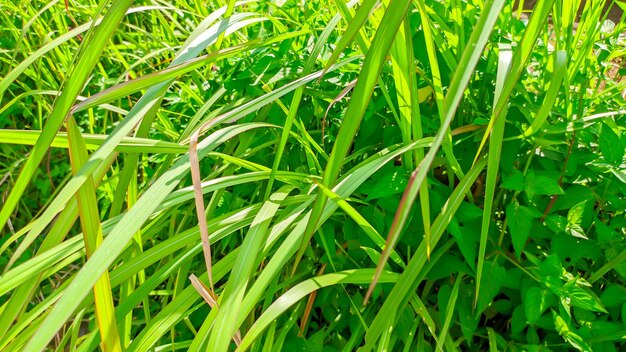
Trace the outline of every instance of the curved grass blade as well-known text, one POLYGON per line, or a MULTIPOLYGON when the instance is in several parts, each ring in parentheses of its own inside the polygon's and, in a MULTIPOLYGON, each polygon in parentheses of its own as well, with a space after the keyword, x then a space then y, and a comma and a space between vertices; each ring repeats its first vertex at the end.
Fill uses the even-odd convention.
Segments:
MULTIPOLYGON (((114 307, 108 270, 104 272, 93 288, 96 316, 101 335, 103 352, 114 352, 122 350, 114 312, 114 307)), ((103 240, 102 230, 96 195, 96 188, 94 184, 94 180, 89 178, 77 193, 78 209, 81 221, 87 258, 95 252, 103 240)), ((79 129, 74 120, 71 116, 67 122, 70 159, 73 171, 76 172, 88 159, 87 151, 79 129)))
POLYGON ((567 53, 563 50, 559 50, 555 52, 554 61, 554 72, 542 104, 531 124, 525 132, 521 136, 528 137, 534 134, 540 130, 544 124, 554 105, 567 72, 567 53))
MULTIPOLYGON (((309 210, 304 217, 299 218, 291 232, 276 251, 279 255, 274 255, 267 264, 245 297, 240 308, 239 324, 243 323, 243 318, 252 312, 255 306, 264 295, 267 288, 282 270, 296 252, 302 240, 312 210, 309 210)), ((347 197, 359 187, 369 177, 387 163, 413 148, 424 147, 428 145, 422 141, 418 141, 406 146, 395 149, 386 149, 372 156, 352 169, 344 176, 333 190, 339 197, 347 197)), ((277 240, 277 236, 284 232, 287 228, 304 210, 308 209, 313 199, 305 203, 288 218, 289 220, 280 226, 276 225, 270 234, 268 241, 270 247, 277 240)), ((328 203, 325 208, 321 220, 325 220, 333 214, 337 207, 335 203, 328 203)))
MULTIPOLYGON (((102 18, 85 23, 60 36, 49 42, 48 42, 39 49, 22 61, 8 73, 4 76, 0 82, 0 99, 9 87, 30 65, 50 51, 73 38, 78 36, 94 26, 99 26, 102 22, 102 18)), ((126 11, 126 15, 143 11, 172 9, 171 7, 159 6, 140 6, 142 7, 131 8, 126 11)))
MULTIPOLYGON (((126 153, 166 153, 179 154, 187 152, 188 148, 179 144, 166 141, 157 140, 146 138, 128 137, 124 137, 120 143, 115 149, 115 151, 126 153)), ((18 130, 0 129, 0 143, 11 144, 30 145, 34 145, 41 134, 40 130, 18 130)), ((86 150, 96 150, 102 145, 108 136, 104 135, 90 134, 82 134, 86 150)), ((58 132, 55 136, 50 146, 54 148, 69 148, 68 134, 64 132, 58 132)))
MULTIPOLYGON (((341 284, 365 284, 369 282, 373 273, 373 269, 353 269, 324 275, 309 279, 300 283, 292 288, 276 300, 255 322, 242 340, 236 351, 246 351, 259 336, 264 329, 288 309, 299 301, 313 292, 325 287, 341 284)), ((392 283, 398 280, 398 274, 385 272, 381 277, 381 281, 387 283, 392 283)))
MULTIPOLYGON (((105 239, 100 247, 86 263, 69 286, 64 294, 55 305, 48 316, 40 326, 37 333, 26 345, 26 350, 43 350, 91 289, 97 280, 119 254, 148 217, 189 171, 188 167, 189 157, 184 155, 175 163, 173 167, 154 183, 139 199, 135 205, 129 210, 112 230, 113 236, 109 236, 105 239)), ((266 124, 247 124, 245 125, 237 125, 221 129, 205 139, 199 146, 198 158, 203 158, 208 152, 227 140, 241 133, 254 128, 270 127, 266 124)))
MULTIPOLYGON (((272 166, 272 173, 269 178, 265 193, 265 198, 268 198, 271 192, 275 176, 277 171, 295 118, 304 92, 304 87, 300 87, 294 92, 284 126, 276 152, 272 166)), ((308 58, 303 71, 303 76, 308 74, 312 71, 320 53, 332 32, 337 25, 341 17, 339 15, 335 15, 324 30, 320 35, 308 58)), ((322 143, 323 141, 323 131, 322 133, 322 143)))
MULTIPOLYGON (((419 283, 416 279, 422 271, 427 260, 426 251, 426 244, 422 242, 415 253, 389 295, 378 312, 365 336, 365 346, 362 348, 364 352, 372 350, 376 342, 386 328, 394 323, 390 322, 388 318, 392 312, 401 311, 410 297, 409 293, 414 291, 419 283)), ((467 192, 486 165, 487 159, 482 159, 469 170, 452 193, 444 206, 443 205, 442 211, 433 222, 431 229, 432 238, 432 245, 435 246, 442 236, 446 228, 452 219, 467 192)))
MULTIPOLYGON (((411 34, 410 16, 407 16, 399 30, 395 41, 391 51, 392 57, 392 66, 398 101, 402 135, 404 143, 408 143, 412 140, 417 140, 423 138, 423 131, 419 104, 421 103, 414 73, 416 69, 415 64, 414 52, 411 34)), ((424 182, 419 191, 422 220, 425 231, 425 240, 427 244, 427 251, 429 257, 430 255, 430 227, 431 223, 430 214, 430 205, 428 187, 428 183, 424 182)), ((420 149, 416 149, 413 154, 404 156, 405 165, 408 170, 412 170, 424 158, 424 151, 420 149)))
MULTIPOLYGON (((399 205, 387 238, 387 245, 377 267, 377 272, 381 272, 388 259, 390 251, 395 245, 402 231, 407 220, 414 201, 439 148, 443 142, 469 80, 486 44, 490 34, 493 29, 499 13, 504 4, 504 0, 495 0, 488 2, 470 38, 454 75, 444 102, 445 118, 442 122, 429 151, 412 174, 399 205)), ((366 295, 366 299, 370 296, 376 284, 376 276, 375 276, 366 295)))
MULTIPOLYGON (((346 47, 350 44, 359 33, 359 32, 369 18, 371 13, 380 1, 376 0, 364 0, 362 4, 359 7, 354 16, 349 22, 348 25, 341 38, 335 47, 331 56, 326 63, 326 67, 320 79, 324 76, 328 68, 332 66, 337 60, 346 47)), ((348 9, 344 3, 337 3, 337 6, 344 7, 342 12, 346 15, 348 9)))
MULTIPOLYGON (((143 89, 152 87, 165 81, 173 82, 173 79, 191 71, 210 64, 214 62, 218 59, 225 59, 241 53, 255 48, 259 46, 260 40, 253 40, 253 41, 199 57, 140 77, 114 86, 97 93, 78 103, 72 108, 71 113, 75 113, 130 95, 143 89)), ((254 19, 247 23, 254 23, 260 21, 260 19, 254 19)))
MULTIPOLYGON (((368 51, 354 90, 353 96, 359 98, 350 100, 347 110, 339 131, 329 160, 324 173, 323 184, 328 187, 332 187, 335 183, 349 148, 358 129, 373 92, 387 55, 396 35, 398 29, 410 4, 408 0, 392 0, 382 20, 383 25, 378 28, 371 46, 368 51)), ((317 226, 326 202, 326 198, 323 193, 319 193, 313 206, 313 210, 299 250, 296 255, 293 269, 294 273, 299 262, 308 246, 317 226)))
MULTIPOLYGON (((490 136, 487 171, 485 190, 485 197, 481 227, 481 233, 479 247, 478 260, 476 270, 476 292, 474 302, 474 307, 476 307, 480 291, 480 286, 483 270, 487 242, 489 234, 489 229, 491 222, 493 204, 502 148, 503 138, 506 119, 506 108, 501 118, 496 121, 492 132, 490 136)), ((501 44, 499 47, 499 58, 494 99, 494 107, 498 105, 498 100, 503 98, 501 95, 503 86, 508 78, 510 68, 512 53, 509 45, 501 44)), ((492 118, 496 118, 495 114, 492 118)))
POLYGON ((478 160, 483 149, 496 121, 501 117, 509 98, 515 87, 521 74, 526 68, 526 63, 530 57, 540 32, 543 28, 555 0, 544 0, 538 2, 533 10, 532 15, 523 36, 517 52, 513 57, 510 67, 510 71, 501 93, 501 97, 498 101, 498 105, 495 106, 493 114, 495 116, 490 121, 487 127, 476 154, 475 161, 478 160))
POLYGON ((213 351, 226 351, 230 340, 238 330, 237 321, 234 317, 239 315, 239 309, 255 267, 260 260, 259 255, 263 244, 267 237, 266 233, 273 218, 283 202, 295 187, 287 185, 282 187, 265 202, 254 220, 241 245, 240 250, 228 280, 221 295, 221 306, 215 319, 215 325, 212 331, 207 348, 213 351))
MULTIPOLYGON (((225 13, 227 7, 222 7, 205 18, 194 30, 177 53, 170 66, 180 65, 192 60, 215 41, 221 33, 228 32, 229 34, 250 24, 258 22, 264 19, 253 13, 244 13, 233 16, 226 20, 222 20, 215 24, 213 23, 225 13)), ((134 124, 138 126, 135 133, 136 137, 147 137, 162 99, 168 88, 174 82, 173 78, 151 87, 135 106, 133 110, 139 105, 145 108, 140 119, 134 118, 134 124)), ((129 155, 120 174, 109 216, 116 216, 121 212, 125 197, 131 180, 137 173, 138 155, 129 155)))
POLYGON ((437 340, 438 340, 436 350, 443 351, 443 346, 444 342, 448 336, 450 326, 452 319, 456 314, 455 305, 458 297, 460 284, 462 283, 463 279, 463 274, 460 274, 457 278, 451 292, 449 299, 445 308, 445 313, 446 311, 444 322, 441 329, 441 332, 437 340))
POLYGON ((81 55, 77 60, 74 68, 55 103, 53 110, 47 120, 41 135, 22 169, 18 178, 13 186, 0 211, 0 230, 4 227, 15 209, 19 200, 47 151, 53 139, 69 112, 72 105, 83 88, 88 77, 97 63, 104 48, 115 31, 133 0, 120 0, 113 3, 99 25, 94 28, 93 35, 82 45, 88 45, 90 50, 83 50, 81 55))
MULTIPOLYGON (((385 240, 371 224, 351 205, 347 201, 325 186, 314 179, 315 183, 327 197, 338 205, 365 233, 378 247, 382 249, 384 248, 385 240)), ((407 266, 394 249, 389 257, 403 269, 407 266)))

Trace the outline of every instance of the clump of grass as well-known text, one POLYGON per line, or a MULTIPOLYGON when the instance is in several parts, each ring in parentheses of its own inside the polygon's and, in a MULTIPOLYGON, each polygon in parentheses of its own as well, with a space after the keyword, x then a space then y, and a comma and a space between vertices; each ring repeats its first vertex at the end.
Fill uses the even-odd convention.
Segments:
POLYGON ((624 54, 626 21, 603 27, 605 2, 539 0, 527 22, 512 14, 519 5, 501 0, 476 1, 298 2, 142 2, 106 1, 0 4, 3 27, 0 76, 0 180, 1 206, 0 350, 146 351, 151 350, 269 351, 289 349, 369 350, 547 350, 615 351, 623 347, 624 314, 626 174, 622 69, 616 69, 624 54))

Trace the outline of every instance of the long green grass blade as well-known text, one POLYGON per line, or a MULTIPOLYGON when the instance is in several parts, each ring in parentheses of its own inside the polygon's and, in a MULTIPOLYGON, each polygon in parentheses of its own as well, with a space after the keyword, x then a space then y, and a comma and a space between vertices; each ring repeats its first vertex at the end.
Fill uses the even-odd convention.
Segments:
MULTIPOLYGON (((377 268, 379 272, 388 259, 390 251, 395 245, 404 228, 413 204, 438 150, 443 141, 469 80, 496 21, 498 13, 504 4, 503 0, 496 0, 487 4, 486 9, 482 14, 464 52, 454 76, 444 102, 445 118, 436 135, 429 151, 412 174, 403 195, 395 215, 393 223, 387 237, 387 244, 377 268)), ((376 285, 376 276, 374 276, 366 297, 370 295, 376 285)))
MULTIPOLYGON (((102 351, 121 351, 121 345, 114 313, 114 307, 108 271, 105 271, 93 287, 96 316, 102 339, 102 351)), ((77 193, 78 207, 84 239, 87 258, 91 257, 103 241, 102 229, 99 219, 99 213, 96 196, 96 191, 93 179, 89 179, 77 193)), ((79 129, 74 120, 71 116, 67 122, 70 155, 74 172, 78 170, 88 159, 87 151, 79 129)))
POLYGON ((78 95, 82 89, 89 75, 99 60, 102 51, 124 16, 133 0, 121 0, 114 2, 108 10, 101 23, 96 26, 92 34, 88 36, 88 42, 83 45, 89 46, 89 50, 83 50, 73 70, 60 95, 57 99, 53 110, 49 117, 40 137, 34 147, 29 158, 23 167, 18 178, 0 210, 0 230, 6 225, 26 187, 30 181, 48 149, 56 133, 65 119, 78 95))
MULTIPOLYGON (((474 302, 474 306, 477 303, 480 292, 480 285, 482 277, 486 248, 492 216, 493 205, 497 179, 499 168, 506 118, 506 108, 502 115, 494 125, 490 138, 486 181, 485 192, 485 199, 481 227, 481 233, 476 271, 476 292, 474 302)), ((499 55, 498 68, 494 98, 494 107, 498 105, 498 100, 502 99, 501 95, 503 87, 509 74, 512 54, 510 46, 502 44, 499 48, 499 55)), ((496 118, 495 114, 492 118, 496 118)))
MULTIPOLYGON (((323 184, 328 187, 333 186, 339 174, 349 148, 357 131, 377 82, 388 52, 395 38, 397 31, 408 8, 410 2, 403 0, 392 0, 383 19, 385 25, 379 27, 366 57, 352 96, 359 98, 350 100, 348 107, 329 160, 324 173, 323 184)), ((307 226, 306 233, 295 259, 294 271, 302 257, 317 226, 327 198, 321 192, 316 199, 311 217, 307 226)))
MULTIPOLYGON (((427 260, 426 249, 426 244, 422 242, 410 261, 389 295, 378 312, 365 336, 365 344, 362 350, 367 351, 372 350, 376 342, 386 328, 394 323, 388 319, 390 312, 394 312, 401 311, 408 300, 408 293, 415 289, 419 283, 415 280, 423 268, 427 260)), ((464 178, 455 189, 444 206, 442 212, 433 222, 431 229, 432 238, 431 238, 433 246, 437 244, 462 201, 464 196, 486 165, 487 160, 482 158, 471 170, 467 172, 464 178)))

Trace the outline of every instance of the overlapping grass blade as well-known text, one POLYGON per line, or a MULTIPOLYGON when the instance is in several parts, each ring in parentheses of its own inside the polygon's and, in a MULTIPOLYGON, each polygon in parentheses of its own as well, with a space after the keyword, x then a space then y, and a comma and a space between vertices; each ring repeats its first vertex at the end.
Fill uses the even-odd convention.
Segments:
MULTIPOLYGON (((480 292, 480 285, 482 277, 486 247, 491 223, 494 198, 502 148, 503 138, 506 119, 506 108, 499 119, 495 123, 490 138, 485 193, 485 199, 482 218, 480 243, 479 244, 478 260, 476 268, 476 292, 474 302, 474 306, 477 303, 480 292)), ((495 91, 494 98, 494 107, 498 105, 498 100, 502 98, 501 93, 509 73, 512 54, 510 46, 502 44, 499 48, 499 57, 495 91)), ((496 118, 495 114, 492 118, 496 118)))
MULTIPOLYGON (((399 30, 395 41, 391 51, 392 55, 392 64, 399 108, 399 112, 401 123, 401 130, 404 143, 408 143, 412 140, 418 140, 423 138, 423 131, 421 115, 419 105, 421 103, 414 73, 416 71, 413 44, 412 42, 410 18, 407 16, 399 30)), ((420 201, 422 220, 424 226, 428 255, 430 255, 430 209, 428 187, 428 183, 425 181, 420 190, 420 201)), ((413 154, 404 157, 405 165, 408 170, 412 170, 424 158, 424 152, 420 149, 416 149, 413 154)), ((368 303, 366 298, 364 303, 368 303)))
MULTIPOLYGON (((341 126, 329 160, 324 173, 323 184, 328 187, 332 187, 338 176, 349 148, 357 131, 377 82, 388 52, 395 38, 398 29, 411 2, 404 0, 392 0, 382 20, 386 24, 379 27, 367 54, 353 93, 359 99, 351 99, 341 126)), ((297 266, 317 226, 327 198, 321 192, 317 197, 307 226, 306 233, 295 259, 294 270, 297 266)))
MULTIPOLYGON (((325 287, 341 284, 367 284, 373 274, 373 269, 356 269, 328 274, 309 279, 300 283, 285 293, 258 318, 242 340, 241 344, 238 346, 237 351, 246 351, 264 329, 280 315, 293 305, 303 298, 315 291, 325 287)), ((398 274, 385 272, 381 277, 381 282, 389 283, 398 281, 398 274)))
MULTIPOLYGON (((97 280, 113 261, 151 213, 165 198, 189 171, 187 165, 189 161, 187 156, 183 156, 175 163, 173 167, 158 180, 151 187, 124 216, 112 231, 116 236, 108 236, 99 248, 88 261, 68 287, 64 296, 60 298, 53 308, 49 316, 44 320, 37 333, 29 342, 26 349, 39 350, 44 348, 73 312, 97 280)), ((208 137, 199 145, 199 158, 203 157, 211 150, 230 138, 253 128, 268 127, 264 124, 249 124, 245 125, 237 125, 220 130, 208 137)))
POLYGON ((559 50, 555 52, 554 61, 554 73, 542 104, 531 124, 523 134, 524 137, 528 137, 536 133, 541 129, 549 115, 561 89, 562 83, 566 75, 567 63, 567 53, 563 50, 559 50))
MULTIPOLYGON (((85 23, 58 37, 42 46, 42 47, 33 53, 11 70, 0 82, 0 97, 4 95, 4 93, 15 80, 32 64, 50 51, 58 47, 64 43, 78 36, 87 31, 94 26, 98 27, 102 22, 102 18, 97 19, 97 20, 85 23)), ((162 10, 171 9, 171 7, 161 6, 139 6, 141 7, 131 8, 126 11, 127 16, 129 14, 152 10, 162 10)))
POLYGON ((496 121, 502 117, 502 113, 506 106, 519 78, 522 73, 536 43, 539 34, 546 22, 554 0, 544 0, 538 2, 534 9, 521 41, 518 46, 516 52, 513 56, 510 66, 510 72, 502 89, 498 103, 494 108, 493 117, 489 123, 479 146, 475 159, 478 159, 496 121))
MULTIPOLYGON (((423 241, 407 265, 407 267, 399 278, 396 284, 378 312, 365 336, 365 344, 362 350, 367 351, 371 351, 378 339, 387 327, 395 323, 389 320, 390 312, 396 312, 402 309, 410 297, 409 292, 412 292, 419 283, 415 280, 422 270, 427 259, 426 252, 426 246, 423 241)), ((462 201, 464 196, 486 165, 487 161, 485 158, 476 163, 466 174, 464 178, 455 189, 442 209, 442 211, 433 222, 431 229, 432 238, 432 245, 435 246, 440 239, 462 201)))
POLYGON ((0 211, 0 230, 4 227, 12 214, 19 200, 35 172, 36 169, 45 155, 55 135, 58 131, 83 87, 89 75, 99 60, 102 51, 124 16, 133 0, 121 0, 114 2, 108 10, 101 23, 95 27, 92 35, 88 35, 88 40, 84 45, 89 46, 89 50, 81 50, 81 58, 78 58, 75 66, 55 104, 54 108, 48 119, 40 137, 34 147, 29 158, 23 167, 18 178, 12 188, 0 211))
MULTIPOLYGON (((412 174, 403 195, 395 215, 393 223, 387 238, 387 246, 377 267, 377 272, 381 271, 387 261, 390 251, 394 246, 402 232, 412 206, 439 148, 442 144, 455 113, 469 80, 498 17, 498 13, 504 4, 503 0, 496 0, 488 2, 468 43, 454 75, 444 102, 445 118, 441 125, 427 154, 412 174)), ((370 296, 376 284, 376 277, 375 275, 366 296, 370 296)))
MULTIPOLYGON (((121 351, 121 345, 114 313, 114 307, 108 271, 105 271, 96 283, 93 288, 97 322, 101 333, 103 351, 121 351)), ((95 252, 103 240, 102 230, 96 195, 96 191, 93 179, 88 179, 77 193, 78 209, 81 221, 87 258, 95 252)), ((67 120, 69 148, 72 167, 75 173, 88 159, 87 151, 79 129, 72 117, 67 120)))
MULTIPOLYGON (((187 152, 188 148, 179 144, 165 141, 146 138, 124 137, 120 143, 114 150, 124 153, 167 153, 178 154, 187 152)), ((41 134, 41 131, 35 130, 12 130, 2 129, 0 132, 0 142, 8 144, 34 145, 41 134)), ((83 135, 86 150, 95 150, 101 146, 107 137, 106 135, 84 134, 83 135)), ((64 132, 60 132, 55 135, 50 147, 54 148, 69 148, 68 135, 64 132)))
POLYGON ((215 326, 211 335, 207 348, 214 351, 227 350, 229 342, 237 330, 236 319, 233 317, 238 315, 240 305, 256 264, 260 262, 259 254, 263 243, 267 237, 266 232, 282 202, 295 187, 286 185, 282 187, 265 202, 251 226, 240 247, 240 251, 225 287, 221 295, 221 306, 215 319, 215 326))

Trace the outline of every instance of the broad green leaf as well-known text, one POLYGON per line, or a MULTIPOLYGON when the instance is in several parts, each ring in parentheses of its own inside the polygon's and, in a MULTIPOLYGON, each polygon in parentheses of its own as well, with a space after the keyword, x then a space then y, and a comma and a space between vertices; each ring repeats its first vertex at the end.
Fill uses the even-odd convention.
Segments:
POLYGON ((607 162, 618 165, 624 162, 624 155, 626 148, 622 142, 620 138, 613 130, 609 125, 603 123, 602 128, 599 137, 599 147, 603 155, 607 162))
POLYGON ((526 178, 525 191, 529 198, 532 198, 536 195, 556 195, 564 193, 556 180, 546 176, 537 175, 533 172, 529 172, 526 178))
POLYGON ((535 324, 548 307, 548 295, 552 294, 549 290, 538 288, 540 287, 530 287, 526 292, 524 296, 524 308, 525 314, 529 324, 535 324))
POLYGON ((535 212, 527 207, 515 203, 511 203, 506 208, 506 216, 507 224, 515 252, 518 259, 518 261, 521 257, 522 252, 530 235, 535 216, 535 212))
POLYGON ((479 314, 483 312, 491 303, 494 298, 500 291, 504 280, 506 280, 506 269, 493 262, 485 262, 484 269, 484 275, 480 284, 481 288, 481 294, 476 301, 476 313, 479 314))
POLYGON ((601 303, 598 297, 594 295, 586 289, 578 286, 573 282, 564 285, 562 292, 562 295, 568 299, 571 305, 577 307, 587 310, 599 312, 604 313, 608 313, 601 303))
POLYGON ((503 173, 502 178, 501 186, 502 188, 519 192, 524 190, 525 181, 522 173, 517 170, 513 170, 513 174, 509 174, 503 173))
POLYGON ((557 313, 553 312, 553 318, 555 327, 557 331, 563 338, 567 342, 578 351, 588 352, 592 351, 591 347, 577 334, 572 330, 564 319, 560 316, 557 313))

